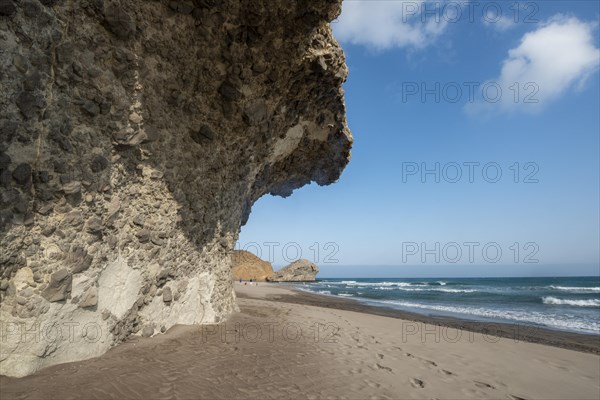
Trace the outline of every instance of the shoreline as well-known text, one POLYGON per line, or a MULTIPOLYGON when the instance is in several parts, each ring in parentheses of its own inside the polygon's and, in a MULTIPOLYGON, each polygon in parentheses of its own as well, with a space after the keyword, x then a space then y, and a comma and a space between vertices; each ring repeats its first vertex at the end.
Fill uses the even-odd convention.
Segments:
MULTIPOLYGON (((261 282, 261 285, 270 285, 286 290, 292 293, 272 293, 266 299, 272 301, 299 304, 357 312, 421 323, 434 325, 497 337, 512 339, 516 341, 523 341, 594 354, 600 354, 600 335, 566 331, 522 323, 490 322, 479 321, 448 316, 427 315, 365 304, 356 299, 309 292, 293 287, 294 283, 275 283, 261 282)), ((250 298, 244 293, 238 293, 239 298, 250 298)))
POLYGON ((561 398, 597 399, 600 392, 600 356, 595 354, 481 334, 468 335, 464 330, 433 325, 431 318, 422 323, 399 318, 399 313, 380 315, 368 312, 366 307, 348 299, 331 300, 319 295, 312 296, 279 284, 261 283, 257 286, 234 285, 240 310, 220 324, 188 326, 178 325, 161 334, 146 338, 134 336, 97 358, 51 366, 24 378, 0 377, 0 394, 3 399, 140 399, 207 398, 212 399, 341 398, 361 400, 367 398, 396 399, 538 399, 561 398))

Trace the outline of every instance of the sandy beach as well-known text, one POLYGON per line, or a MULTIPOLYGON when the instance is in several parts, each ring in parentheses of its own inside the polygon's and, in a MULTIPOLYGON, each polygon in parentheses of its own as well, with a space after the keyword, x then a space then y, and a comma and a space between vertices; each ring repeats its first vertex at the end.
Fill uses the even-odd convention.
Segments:
POLYGON ((412 321, 395 316, 376 315, 352 301, 345 302, 290 290, 287 286, 261 283, 257 286, 235 284, 240 310, 224 324, 209 326, 176 326, 163 335, 147 338, 136 338, 95 359, 50 367, 23 379, 0 377, 2 399, 75 399, 142 398, 146 399, 237 398, 329 398, 450 399, 479 398, 502 399, 597 399, 600 395, 600 358, 597 354, 598 337, 547 332, 529 335, 565 347, 580 343, 585 352, 492 335, 473 328, 463 330, 450 327, 453 321, 412 321))

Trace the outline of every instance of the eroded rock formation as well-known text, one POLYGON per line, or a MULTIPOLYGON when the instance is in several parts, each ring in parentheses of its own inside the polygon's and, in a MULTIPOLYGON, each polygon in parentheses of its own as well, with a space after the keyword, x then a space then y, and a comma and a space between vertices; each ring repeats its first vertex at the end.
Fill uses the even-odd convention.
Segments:
POLYGON ((342 86, 347 74, 342 50, 333 38, 328 23, 339 14, 341 0, 205 0, 183 1, 154 0, 0 0, 0 212, 1 256, 0 306, 1 326, 0 373, 17 377, 29 374, 44 366, 96 356, 134 333, 149 336, 178 324, 218 323, 236 308, 231 282, 230 252, 253 203, 266 193, 289 196, 293 189, 313 181, 323 186, 335 181, 348 161, 352 138, 346 124, 342 86))
POLYGON ((302 282, 315 281, 319 270, 315 264, 305 259, 300 259, 293 262, 287 266, 275 272, 267 278, 268 281, 275 282, 302 282))
POLYGON ((266 281, 273 273, 272 264, 261 259, 255 255, 245 250, 237 250, 233 252, 232 259, 232 273, 234 281, 240 280, 266 281))

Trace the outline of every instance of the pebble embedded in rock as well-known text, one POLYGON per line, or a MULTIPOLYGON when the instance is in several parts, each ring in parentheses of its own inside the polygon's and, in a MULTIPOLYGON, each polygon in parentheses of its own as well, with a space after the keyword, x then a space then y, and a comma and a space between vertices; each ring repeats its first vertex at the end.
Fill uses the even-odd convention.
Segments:
POLYGON ((87 221, 87 229, 89 233, 97 233, 102 231, 103 227, 101 219, 97 217, 94 217, 87 221))
POLYGON ((136 225, 142 227, 144 226, 144 218, 141 214, 137 214, 137 215, 133 217, 132 222, 136 225))
POLYGON ((27 91, 31 92, 41 88, 43 84, 42 83, 42 78, 39 72, 38 71, 35 71, 28 73, 23 84, 23 88, 27 91))
POLYGON ((233 101, 237 100, 241 97, 241 93, 234 86, 228 82, 224 82, 219 88, 219 92, 225 99, 229 101, 233 101))
POLYGON ((70 291, 71 291, 72 277, 68 270, 64 268, 56 272, 51 275, 49 284, 48 285, 41 295, 49 302, 55 302, 64 300, 70 291))
POLYGON ((125 11, 121 5, 113 3, 108 3, 104 11, 105 21, 109 30, 116 36, 121 39, 128 39, 135 34, 136 24, 132 17, 125 11))
POLYGON ((31 119, 38 115, 39 111, 44 107, 45 103, 44 99, 32 93, 27 91, 23 91, 16 99, 16 104, 21 112, 27 119, 31 119))
POLYGON ((109 164, 108 160, 104 157, 101 155, 96 155, 98 156, 94 156, 90 164, 90 169, 95 173, 99 172, 107 168, 109 164))
POLYGON ((134 123, 135 124, 139 124, 143 122, 143 117, 139 114, 135 112, 131 114, 130 114, 129 118, 130 122, 134 123))
POLYGON ((142 337, 151 337, 154 333, 154 329, 152 326, 146 325, 142 330, 142 334, 141 332, 142 337))
POLYGON ((267 116, 267 109, 265 101, 263 99, 259 99, 250 103, 244 111, 244 117, 247 123, 252 126, 258 125, 266 120, 267 116))
POLYGON ((100 107, 95 103, 90 101, 86 101, 82 106, 82 107, 89 115, 93 116, 97 116, 100 112, 100 107))
POLYGON ((162 297, 163 295, 163 301, 166 303, 170 303, 173 299, 172 292, 170 288, 168 286, 163 289, 162 297))
POLYGON ((159 235, 151 235, 150 239, 152 243, 158 246, 161 246, 165 244, 165 241, 162 239, 157 236, 159 235))
POLYGON ((215 138, 215 134, 213 130, 207 125, 204 125, 197 131, 192 132, 191 137, 195 142, 199 144, 206 143, 211 141, 215 138))
POLYGON ((31 177, 32 170, 30 165, 26 163, 20 163, 15 169, 12 174, 13 178, 18 184, 23 185, 27 184, 30 181, 31 177))
POLYGON ((18 297, 17 295, 16 300, 19 305, 26 305, 28 301, 26 298, 19 296, 18 297))
POLYGON ((150 232, 144 228, 136 233, 136 235, 140 243, 145 243, 149 241, 150 239, 150 232))
POLYGON ((81 182, 77 181, 70 181, 72 182, 65 183, 62 187, 63 192, 67 194, 75 194, 80 192, 81 190, 81 182))

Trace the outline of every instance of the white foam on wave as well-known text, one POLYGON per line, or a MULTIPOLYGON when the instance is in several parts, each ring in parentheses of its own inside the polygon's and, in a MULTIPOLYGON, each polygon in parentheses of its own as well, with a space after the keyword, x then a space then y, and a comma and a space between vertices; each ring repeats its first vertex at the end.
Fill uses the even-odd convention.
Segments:
POLYGON ((497 310, 478 307, 472 307, 450 306, 423 304, 403 301, 385 300, 370 300, 370 302, 386 304, 403 307, 407 307, 415 309, 424 309, 436 311, 440 311, 455 314, 470 315, 480 317, 517 321, 538 324, 561 329, 576 330, 596 333, 600 333, 600 322, 596 321, 589 321, 575 320, 545 313, 513 310, 497 310))
POLYGON ((437 281, 435 285, 419 282, 421 283, 403 282, 389 282, 385 281, 381 282, 360 282, 350 280, 346 281, 328 281, 326 287, 332 287, 328 284, 337 285, 345 285, 347 289, 362 289, 370 287, 380 290, 392 290, 415 291, 436 291, 450 293, 473 293, 478 292, 478 290, 472 289, 458 289, 442 288, 448 283, 443 281, 437 281))
POLYGON ((339 293, 336 295, 344 297, 351 297, 355 296, 353 294, 343 293, 339 293))
POLYGON ((551 285, 550 288, 552 289, 565 291, 584 292, 600 292, 600 287, 568 287, 551 285))
POLYGON ((426 288, 398 288, 398 290, 407 291, 434 291, 450 293, 473 293, 478 292, 478 290, 470 289, 453 289, 441 288, 430 287, 426 288))
POLYGON ((369 286, 382 287, 427 287, 427 284, 420 284, 405 282, 389 282, 385 281, 381 282, 364 282, 346 281, 340 282, 349 286, 360 286, 365 287, 369 286))
POLYGON ((543 297, 542 300, 544 304, 553 305, 565 305, 583 307, 600 307, 600 299, 585 299, 581 300, 565 299, 561 299, 554 297, 549 296, 547 297, 543 297))

